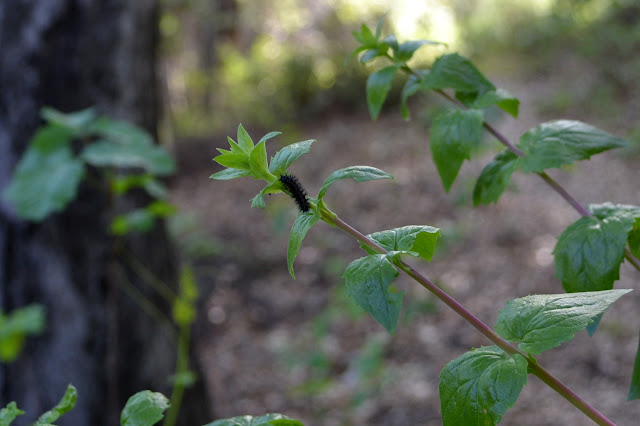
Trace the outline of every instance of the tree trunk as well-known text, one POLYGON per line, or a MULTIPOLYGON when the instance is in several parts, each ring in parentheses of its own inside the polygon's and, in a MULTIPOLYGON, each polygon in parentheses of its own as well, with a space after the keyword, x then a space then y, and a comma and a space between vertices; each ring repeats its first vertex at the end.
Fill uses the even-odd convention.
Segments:
MULTIPOLYGON (((126 293, 113 258, 113 242, 107 231, 112 210, 103 194, 82 185, 77 198, 63 213, 53 215, 39 225, 20 221, 5 200, 0 201, 0 309, 6 312, 31 303, 42 303, 47 309, 46 333, 38 338, 30 338, 18 360, 0 368, 0 406, 14 400, 27 414, 18 418, 16 424, 32 423, 37 416, 57 403, 69 383, 74 383, 79 393, 76 408, 59 420, 61 425, 118 425, 119 413, 129 396, 140 390, 150 389, 169 394, 168 382, 175 363, 175 345, 126 293)), ((40 107, 49 106, 67 112, 95 106, 100 113, 141 125, 154 135, 159 111, 156 68, 157 22, 157 0, 13 0, 0 2, 0 189, 7 186, 12 171, 38 125, 40 107)), ((174 286, 176 278, 175 256, 162 224, 148 234, 126 240, 125 247, 161 279, 174 286)), ((186 394, 180 424, 193 425, 210 421, 204 389, 186 394)), ((152 292, 138 276, 128 271, 126 275, 131 284, 153 300, 152 292)), ((126 203, 139 204, 139 194, 126 203)))

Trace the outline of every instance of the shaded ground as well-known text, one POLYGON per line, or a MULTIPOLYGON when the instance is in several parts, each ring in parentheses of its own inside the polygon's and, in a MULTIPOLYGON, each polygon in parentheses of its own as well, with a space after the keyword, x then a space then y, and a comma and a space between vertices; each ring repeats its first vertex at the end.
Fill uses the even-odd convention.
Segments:
MULTIPOLYGON (((193 161, 172 186, 172 199, 185 211, 198 212, 203 235, 214 239, 219 253, 198 261, 199 282, 213 290, 205 304, 199 330, 200 352, 217 417, 280 411, 309 425, 441 425, 437 380, 442 366, 473 347, 492 344, 420 287, 401 277, 397 286, 407 291, 401 321, 395 336, 389 336, 370 316, 354 314, 351 303, 338 291, 344 266, 363 254, 354 241, 322 223, 312 229, 297 260, 295 281, 287 274, 286 257, 288 231, 296 213, 294 202, 283 196, 270 196, 266 210, 250 209, 250 200, 262 186, 248 178, 222 182, 207 179, 218 167, 210 165, 215 148, 227 145, 223 137, 202 146, 193 145, 193 161)), ((335 169, 357 164, 373 165, 394 175, 396 180, 361 183, 342 181, 332 187, 327 198, 331 208, 344 220, 365 233, 411 224, 429 224, 444 229, 440 254, 430 263, 410 262, 490 326, 507 300, 535 293, 562 293, 559 281, 555 280, 551 252, 561 231, 578 217, 575 212, 536 176, 515 175, 514 187, 495 205, 472 209, 470 199, 474 179, 493 154, 482 154, 482 159, 465 164, 452 192, 445 195, 430 157, 426 128, 417 120, 407 124, 401 120, 398 109, 389 109, 389 115, 374 123, 364 116, 337 116, 301 129, 298 135, 284 134, 268 147, 270 156, 283 144, 313 138, 318 140, 291 170, 314 195, 325 177, 335 169)), ((619 300, 603 319, 600 329, 592 339, 582 332, 572 341, 539 356, 540 363, 619 425, 638 425, 640 402, 625 402, 640 328, 640 292, 634 291, 619 300)), ((550 172, 581 202, 640 204, 636 158, 607 152, 571 170, 550 172)), ((532 376, 515 406, 505 414, 502 425, 590 425, 589 419, 532 376)), ((540 121, 530 109, 530 98, 547 87, 541 82, 522 93, 512 89, 524 102, 519 120, 506 119, 497 126, 512 140, 540 121)), ((638 288, 640 274, 624 264, 616 288, 638 288)), ((250 132, 257 141, 263 134, 250 132)))

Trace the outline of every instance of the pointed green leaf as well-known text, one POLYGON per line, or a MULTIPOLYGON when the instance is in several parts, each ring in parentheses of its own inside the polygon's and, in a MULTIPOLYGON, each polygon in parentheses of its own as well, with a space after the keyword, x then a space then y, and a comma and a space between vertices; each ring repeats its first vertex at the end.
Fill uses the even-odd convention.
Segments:
POLYGON ((251 207, 254 208, 258 208, 263 209, 267 206, 266 205, 264 198, 264 190, 262 191, 252 198, 251 207))
POLYGON ((484 118, 481 110, 451 110, 440 115, 436 118, 430 129, 430 145, 433 158, 445 189, 448 193, 465 159, 470 159, 473 148, 478 146, 482 139, 482 126, 484 118))
POLYGON ((375 72, 368 77, 366 87, 367 101, 370 114, 373 120, 377 119, 383 104, 391 87, 394 78, 398 69, 398 65, 391 65, 375 72))
POLYGON ((379 169, 368 166, 351 166, 346 168, 334 171, 324 182, 318 195, 318 200, 322 200, 330 186, 336 181, 344 179, 353 179, 357 182, 362 182, 381 179, 393 179, 393 176, 379 169))
POLYGON ((445 89, 450 88, 462 92, 468 92, 480 94, 488 91, 492 91, 496 90, 495 86, 476 68, 471 61, 457 54, 448 54, 440 57, 433 64, 427 77, 428 85, 435 89, 445 89))
POLYGON ((444 43, 427 40, 411 40, 403 43, 397 46, 394 50, 394 58, 401 62, 406 62, 410 60, 415 52, 421 47, 425 45, 439 45, 444 43))
POLYGON ((228 180, 240 177, 247 177, 252 175, 249 171, 236 169, 232 168, 228 168, 216 173, 215 173, 210 176, 211 179, 222 180, 228 180))
POLYGON ((302 242, 310 228, 320 219, 320 215, 315 210, 309 210, 309 211, 299 213, 293 225, 290 233, 287 254, 287 262, 289 271, 292 277, 295 278, 293 268, 294 261, 300 249, 302 242))
POLYGON ((517 354, 510 356, 496 346, 490 346, 475 349, 446 364, 440 375, 440 383, 439 387, 443 422, 443 426, 482 426, 498 424, 507 410, 513 406, 520 392, 526 383, 527 379, 527 360, 522 356, 517 354))
POLYGON ((639 337, 634 364, 631 381, 630 387, 627 399, 629 401, 636 399, 640 399, 640 337, 639 337))
POLYGON ((383 52, 387 52, 389 48, 391 48, 395 51, 399 48, 397 39, 395 35, 391 34, 380 41, 378 49, 381 53, 383 52))
POLYGON ((257 417, 247 416, 238 416, 231 418, 217 420, 204 426, 304 426, 302 422, 291 419, 281 414, 272 413, 257 417))
POLYGON ((384 50, 378 49, 380 48, 377 48, 373 49, 367 49, 360 59, 360 63, 365 64, 369 62, 377 57, 382 56, 384 56, 384 50))
POLYGON ((563 287, 567 292, 592 291, 607 290, 612 288, 615 280, 619 279, 619 268, 624 258, 624 251, 627 241, 627 237, 632 228, 630 224, 615 217, 599 220, 593 217, 582 217, 565 229, 561 235, 553 252, 555 260, 556 276, 562 281, 563 287))
POLYGON ((518 114, 520 101, 515 97, 505 90, 501 89, 497 89, 483 93, 476 98, 469 106, 473 108, 483 109, 495 105, 515 118, 517 118, 518 114))
POLYGON ((3 196, 16 207, 18 215, 23 218, 34 221, 41 221, 51 214, 65 209, 68 203, 75 199, 78 187, 85 174, 85 167, 83 162, 74 156, 70 146, 71 131, 63 127, 45 127, 37 132, 33 138, 30 145, 18 163, 13 173, 12 180, 3 192, 3 196))
POLYGON ((623 147, 629 145, 626 141, 582 122, 566 120, 559 120, 541 124, 525 133, 522 137, 519 146, 526 154, 521 161, 521 166, 524 172, 540 172, 550 168, 558 168, 564 165, 571 164, 575 161, 589 159, 591 155, 615 148, 623 147))
POLYGON ((384 21, 386 17, 386 15, 384 15, 379 18, 379 19, 376 26, 375 39, 376 40, 378 40, 380 38, 384 21))
POLYGON ((51 424, 54 422, 60 417, 75 407, 77 396, 77 389, 73 385, 69 384, 64 395, 58 404, 53 408, 40 416, 34 426, 47 425, 51 424))
POLYGON ((269 171, 267 161, 267 154, 266 150, 265 141, 262 141, 255 146, 250 155, 250 165, 252 174, 254 178, 259 179, 264 179, 268 181, 273 177, 269 171))
POLYGON ((270 132, 262 137, 259 141, 259 143, 265 141, 265 142, 270 139, 277 136, 282 134, 281 132, 275 131, 274 132, 270 132))
POLYGON ((620 297, 632 290, 608 290, 600 291, 563 294, 532 295, 516 299, 507 303, 504 309, 500 311, 495 329, 498 334, 507 340, 519 343, 517 348, 529 353, 538 354, 572 339, 575 334, 588 326, 614 302, 620 297))
POLYGON ((302 155, 307 153, 310 151, 311 145, 316 140, 308 140, 299 142, 288 145, 279 150, 271 160, 269 167, 269 171, 274 175, 279 176, 285 174, 290 165, 302 155))
POLYGON ((164 417, 163 413, 169 406, 169 400, 161 393, 146 390, 137 393, 129 398, 121 414, 121 426, 151 426, 158 422, 164 417))
POLYGON ((17 417, 26 413, 22 410, 18 409, 15 402, 9 402, 6 407, 0 410, 0 426, 9 426, 13 421, 17 417))
POLYGON ((506 149, 496 155, 496 156, 482 171, 475 185, 473 193, 473 201, 474 205, 496 203, 501 195, 509 184, 511 176, 518 166, 519 162, 519 157, 510 150, 506 149))
POLYGON ((240 123, 237 130, 237 143, 242 149, 245 153, 249 153, 254 149, 254 144, 251 138, 247 132, 240 123))
MULTIPOLYGON (((232 138, 228 137, 227 138, 227 139, 230 145, 230 149, 231 148, 230 152, 238 154, 246 153, 245 152, 232 138)), ((222 152, 222 150, 218 148, 218 151, 222 152)))
MULTIPOLYGON (((386 250, 392 252, 405 252, 424 259, 430 261, 435 251, 435 247, 437 240, 440 235, 440 229, 429 226, 418 226, 414 225, 377 232, 367 236, 375 241, 386 250)), ((361 247, 371 254, 376 253, 366 246, 361 244, 361 247)))
POLYGON ((371 315, 392 334, 395 330, 402 304, 403 292, 395 293, 389 292, 389 285, 400 274, 384 254, 377 254, 363 257, 354 261, 349 264, 343 277, 346 283, 348 293, 358 305, 371 315))
POLYGON ((251 170, 251 168, 248 154, 237 154, 233 153, 231 154, 222 154, 215 157, 212 159, 221 165, 230 168, 249 171, 251 170))

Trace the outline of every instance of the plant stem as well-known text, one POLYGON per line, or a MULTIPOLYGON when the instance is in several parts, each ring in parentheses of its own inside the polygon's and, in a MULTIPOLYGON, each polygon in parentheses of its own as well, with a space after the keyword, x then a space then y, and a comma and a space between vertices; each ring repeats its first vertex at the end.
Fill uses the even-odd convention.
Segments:
MULTIPOLYGON (((518 354, 527 359, 530 372, 538 377, 546 384, 567 400, 599 425, 608 426, 615 424, 581 398, 543 368, 531 357, 526 353, 520 350, 504 339, 454 299, 427 278, 401 260, 396 266, 432 293, 495 344, 510 355, 518 354)), ((347 233, 361 243, 382 254, 388 253, 384 248, 336 216, 332 211, 330 215, 323 209, 320 210, 323 220, 347 233)))
POLYGON ((174 382, 172 392, 170 398, 170 407, 166 415, 164 426, 174 426, 177 422, 179 412, 185 389, 185 382, 184 375, 189 372, 189 352, 191 332, 191 323, 181 325, 178 340, 178 344, 176 366, 176 372, 173 380, 174 382))

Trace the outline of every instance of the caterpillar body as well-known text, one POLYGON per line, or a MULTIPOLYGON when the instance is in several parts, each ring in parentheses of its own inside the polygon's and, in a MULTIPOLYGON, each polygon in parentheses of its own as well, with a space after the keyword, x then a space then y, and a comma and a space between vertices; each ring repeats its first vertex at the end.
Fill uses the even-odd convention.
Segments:
POLYGON ((310 208, 309 202, 305 191, 299 181, 295 176, 288 174, 284 174, 279 177, 279 180, 285 188, 285 192, 293 198, 302 212, 307 212, 310 208))

